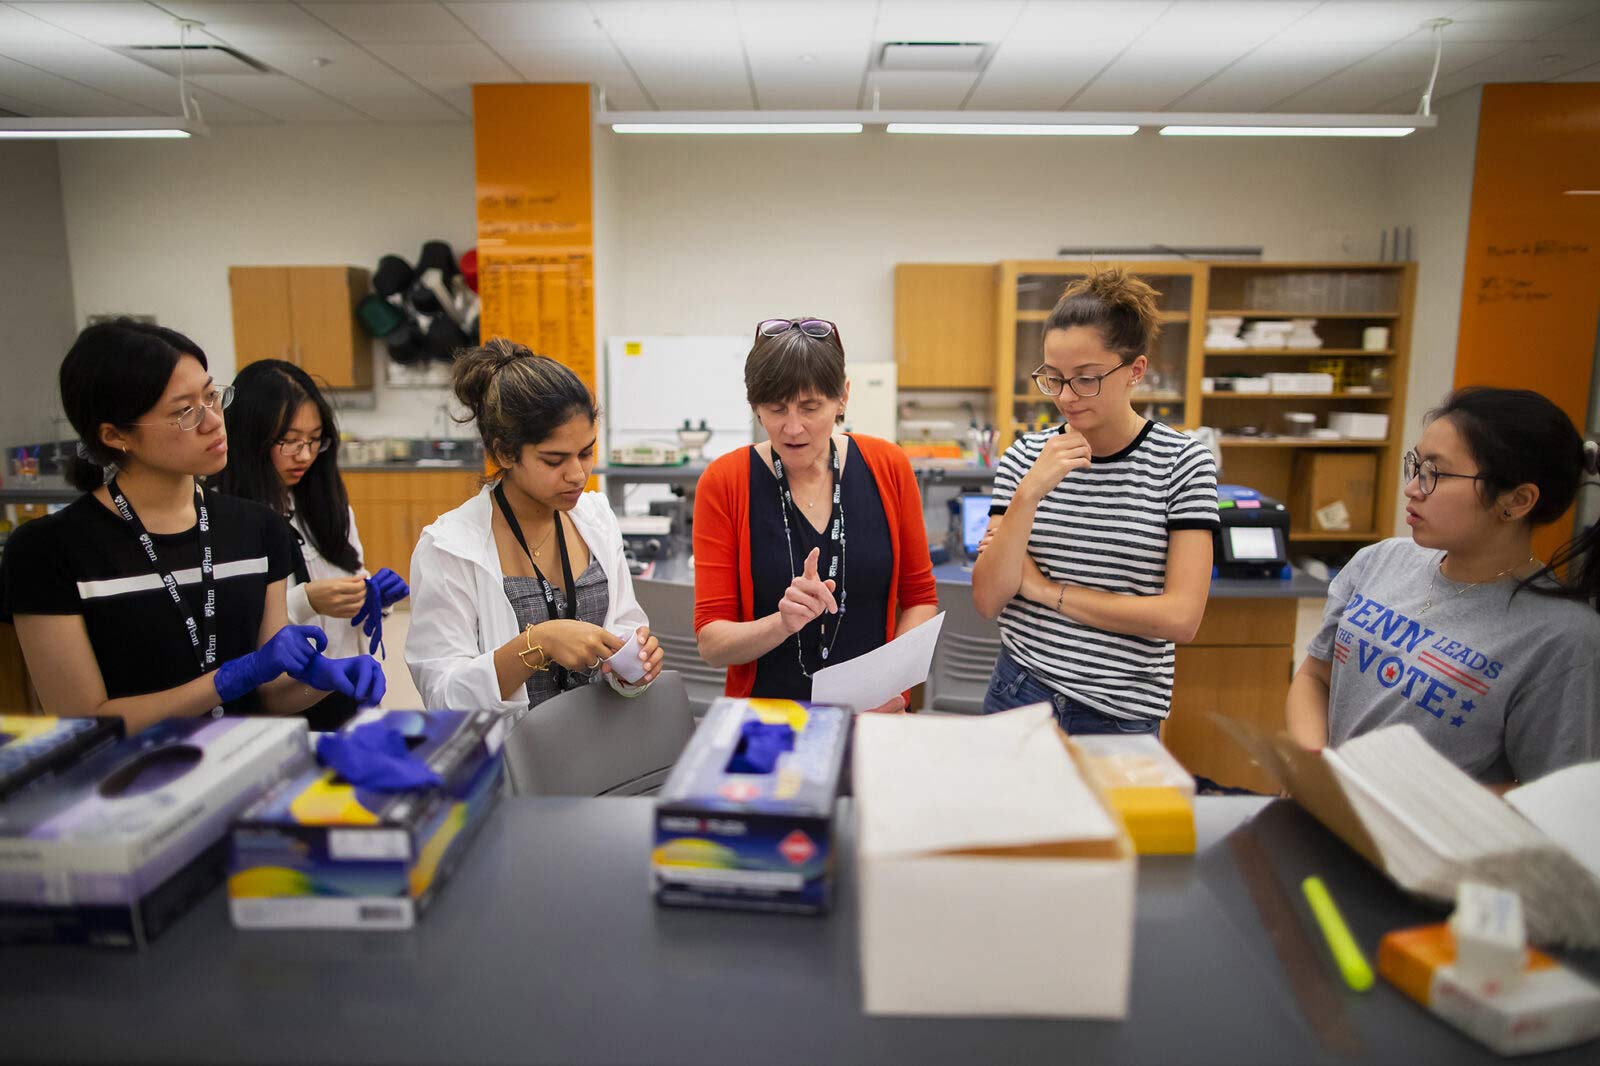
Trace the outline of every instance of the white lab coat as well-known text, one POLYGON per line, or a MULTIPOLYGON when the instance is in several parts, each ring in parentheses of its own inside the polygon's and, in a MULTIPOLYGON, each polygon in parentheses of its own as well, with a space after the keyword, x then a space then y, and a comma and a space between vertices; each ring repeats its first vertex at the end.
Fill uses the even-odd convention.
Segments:
MULTIPOLYGON (((495 505, 488 486, 476 496, 425 527, 410 563, 411 619, 405 650, 406 662, 426 709, 493 710, 518 718, 530 708, 525 688, 519 685, 510 699, 502 700, 492 654, 521 631, 503 587, 504 575, 493 538, 491 518, 495 505)), ((625 639, 648 621, 634 594, 618 523, 603 494, 585 492, 568 516, 607 576, 608 602, 603 628, 625 639)), ((615 689, 627 695, 637 695, 641 688, 623 689, 607 674, 615 689)))

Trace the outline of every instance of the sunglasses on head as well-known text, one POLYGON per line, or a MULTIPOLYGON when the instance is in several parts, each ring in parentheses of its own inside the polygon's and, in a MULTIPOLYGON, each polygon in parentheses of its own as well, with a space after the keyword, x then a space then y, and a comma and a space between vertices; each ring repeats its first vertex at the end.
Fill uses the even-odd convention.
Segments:
POLYGON ((818 339, 824 339, 830 336, 839 337, 838 330, 835 324, 827 320, 812 318, 792 319, 776 318, 762 321, 757 328, 757 338, 765 337, 770 338, 779 336, 793 329, 798 329, 807 336, 818 339))

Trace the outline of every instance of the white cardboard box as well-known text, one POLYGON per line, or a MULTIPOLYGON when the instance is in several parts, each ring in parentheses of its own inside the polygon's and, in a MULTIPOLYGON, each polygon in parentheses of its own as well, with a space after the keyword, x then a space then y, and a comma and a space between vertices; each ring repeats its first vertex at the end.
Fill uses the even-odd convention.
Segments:
POLYGON ((1346 439, 1361 439, 1382 440, 1388 436, 1389 416, 1385 414, 1349 411, 1333 411, 1328 414, 1328 427, 1337 431, 1346 439))
POLYGON ((854 761, 863 1010, 868 1014, 1122 1018, 1127 1014, 1132 958, 1136 865, 1132 843, 1070 752, 1047 704, 981 717, 857 716, 854 761))

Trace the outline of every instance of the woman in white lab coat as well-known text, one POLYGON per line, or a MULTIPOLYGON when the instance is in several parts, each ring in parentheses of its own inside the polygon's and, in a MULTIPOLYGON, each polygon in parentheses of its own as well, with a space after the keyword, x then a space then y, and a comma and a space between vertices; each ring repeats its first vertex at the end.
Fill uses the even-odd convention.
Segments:
POLYGON ((570 369, 508 341, 499 339, 459 354, 455 364, 454 393, 477 423, 486 453, 500 468, 500 475, 474 497, 425 528, 411 560, 412 614, 405 659, 426 707, 433 709, 491 709, 517 717, 542 700, 604 677, 619 693, 635 696, 661 672, 662 652, 634 595, 617 521, 603 495, 583 492, 595 462, 597 409, 588 390, 570 369), (607 661, 632 641, 638 661, 617 666, 607 661), (618 675, 637 675, 631 684, 618 675))

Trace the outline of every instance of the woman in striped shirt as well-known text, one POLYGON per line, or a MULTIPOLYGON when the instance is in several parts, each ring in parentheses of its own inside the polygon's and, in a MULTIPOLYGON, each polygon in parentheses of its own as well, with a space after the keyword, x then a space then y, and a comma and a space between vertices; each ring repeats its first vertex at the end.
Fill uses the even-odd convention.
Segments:
POLYGON ((1054 429, 1020 436, 996 467, 990 534, 972 573, 976 609, 999 622, 1003 647, 984 703, 985 713, 1047 701, 1068 733, 1154 733, 1169 712, 1175 644, 1192 640, 1204 612, 1212 568, 1212 529, 1218 525, 1215 462, 1209 450, 1194 439, 1138 415, 1129 398, 1147 368, 1147 354, 1159 330, 1156 293, 1147 283, 1121 270, 1104 270, 1069 285, 1044 325, 1044 361, 1032 378, 1053 399, 1065 422, 1054 429))

